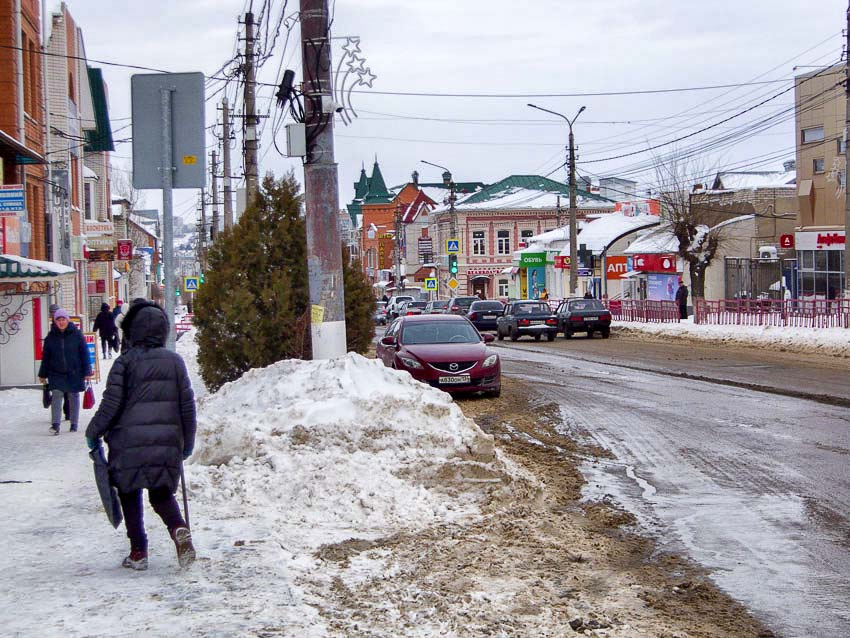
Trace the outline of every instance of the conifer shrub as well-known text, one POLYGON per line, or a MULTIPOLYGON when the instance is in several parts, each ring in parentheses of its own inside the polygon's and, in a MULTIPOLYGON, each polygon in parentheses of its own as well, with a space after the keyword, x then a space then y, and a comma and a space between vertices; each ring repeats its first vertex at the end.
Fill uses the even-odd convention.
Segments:
POLYGON ((372 294, 370 282, 363 271, 361 262, 357 260, 349 264, 349 256, 347 248, 343 245, 343 267, 346 329, 347 349, 360 354, 365 354, 370 346, 374 333, 373 317, 375 308, 375 299, 372 294))
POLYGON ((209 250, 204 283, 196 295, 194 305, 197 334, 199 368, 205 385, 214 392, 225 383, 236 379, 249 369, 266 366, 283 359, 310 357, 309 303, 305 225, 300 213, 301 200, 298 183, 291 173, 280 179, 267 175, 257 197, 246 209, 237 224, 219 234, 209 250))

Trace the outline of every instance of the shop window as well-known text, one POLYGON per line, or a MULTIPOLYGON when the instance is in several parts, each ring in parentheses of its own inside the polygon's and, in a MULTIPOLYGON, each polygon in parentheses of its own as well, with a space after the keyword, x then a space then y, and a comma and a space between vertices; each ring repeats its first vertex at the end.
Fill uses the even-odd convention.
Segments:
POLYGON ((508 297, 509 283, 507 279, 498 280, 498 297, 508 297))
POLYGON ((844 272, 844 251, 835 250, 833 251, 827 251, 828 257, 828 270, 831 272, 844 272))
POLYGON ((801 269, 806 270, 814 270, 814 251, 801 251, 801 269))
POLYGON ((815 251, 815 270, 818 271, 823 272, 827 271, 827 251, 815 251))
POLYGON ((485 231, 473 231, 473 255, 484 255, 486 251, 485 246, 485 231))
POLYGON ((803 144, 824 141, 824 126, 819 126, 801 130, 801 140, 803 144))
POLYGON ((823 174, 825 171, 825 162, 824 158, 817 158, 813 160, 813 174, 823 174))
POLYGON ((498 230, 497 233, 497 254, 501 255, 505 255, 510 254, 510 235, 509 231, 505 230, 498 230))

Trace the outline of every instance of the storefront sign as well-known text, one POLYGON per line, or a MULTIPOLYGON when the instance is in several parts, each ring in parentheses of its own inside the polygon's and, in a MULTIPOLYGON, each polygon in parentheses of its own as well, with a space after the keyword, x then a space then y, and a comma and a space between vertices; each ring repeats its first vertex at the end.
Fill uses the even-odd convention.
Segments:
POLYGON ((780 236, 780 247, 784 249, 793 249, 795 246, 795 238, 793 234, 785 234, 780 236))
POLYGON ((417 244, 417 250, 420 264, 433 261, 433 240, 429 237, 419 237, 417 244))
POLYGON ((800 251, 807 250, 845 250, 845 235, 844 231, 823 231, 821 232, 799 232, 795 234, 795 241, 796 249, 800 251))
POLYGON ((520 253, 520 268, 532 268, 545 267, 546 261, 546 253, 541 252, 539 253, 520 253))
POLYGON ((623 278, 628 271, 628 257, 624 256, 610 256, 606 258, 606 279, 611 280, 615 280, 623 278))
POLYGON ((86 246, 89 251, 114 250, 114 239, 110 236, 103 235, 99 236, 87 236, 86 241, 86 246))
POLYGON ((125 261, 132 259, 133 248, 133 244, 132 240, 128 239, 118 239, 117 242, 117 259, 125 261))
POLYGON ((93 261, 106 262, 114 260, 114 250, 88 250, 88 260, 93 261))
POLYGON ((10 184, 8 185, 0 185, 0 217, 15 217, 25 212, 24 189, 22 184, 10 184))
POLYGON ((557 269, 570 269, 570 257, 568 256, 556 255, 554 258, 554 267, 557 269))
POLYGON ((664 300, 671 301, 675 300, 675 294, 678 289, 678 279, 677 275, 672 275, 651 273, 647 275, 647 298, 651 300, 664 300))
POLYGON ((632 256, 632 270, 636 271, 651 272, 665 272, 676 273, 676 259, 675 255, 667 254, 637 254, 632 256))
POLYGON ((660 205, 659 200, 645 200, 617 202, 615 205, 615 212, 621 212, 626 217, 633 217, 643 215, 660 215, 660 205))
POLYGON ((96 235, 114 235, 114 224, 110 221, 97 221, 85 220, 85 233, 87 236, 96 235))

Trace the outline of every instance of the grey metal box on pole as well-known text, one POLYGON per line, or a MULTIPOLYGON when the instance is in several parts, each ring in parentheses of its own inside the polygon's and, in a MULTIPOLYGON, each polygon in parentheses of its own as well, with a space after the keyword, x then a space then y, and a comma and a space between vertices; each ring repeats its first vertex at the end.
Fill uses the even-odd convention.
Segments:
POLYGON ((135 74, 131 78, 133 156, 133 186, 138 189, 163 189, 163 176, 160 169, 162 161, 162 90, 171 91, 171 128, 172 188, 203 188, 206 182, 204 73, 170 73, 166 74, 135 74))

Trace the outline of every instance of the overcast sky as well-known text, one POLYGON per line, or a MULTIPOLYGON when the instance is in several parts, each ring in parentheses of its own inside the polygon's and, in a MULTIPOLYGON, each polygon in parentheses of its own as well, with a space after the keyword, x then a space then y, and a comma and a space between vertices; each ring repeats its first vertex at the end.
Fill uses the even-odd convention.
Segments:
MULTIPOLYGON (((572 117, 583 104, 587 107, 574 126, 580 173, 596 176, 621 175, 652 185, 651 148, 715 124, 707 131, 653 151, 655 155, 692 148, 702 166, 756 170, 781 169, 782 160, 794 157, 793 108, 793 89, 724 124, 717 123, 787 89, 794 75, 841 59, 845 0, 715 0, 711 2, 680 0, 336 0, 333 37, 358 36, 366 64, 377 77, 372 88, 351 94, 352 105, 359 115, 350 126, 335 123, 341 206, 349 202, 362 164, 370 171, 376 155, 389 186, 407 182, 415 169, 423 181, 440 181, 440 171, 420 163, 423 159, 449 167, 457 181, 496 181, 510 174, 548 174, 563 182, 567 131, 565 121, 527 107, 528 101, 572 117), (751 83, 742 87, 647 94, 556 97, 551 94, 628 92, 751 83), (722 135, 730 136, 722 148, 703 150, 706 144, 722 135), (385 95, 378 92, 466 95, 462 97, 385 95), (760 132, 753 124, 772 115, 776 124, 760 132), (474 97, 470 94, 526 95, 522 97, 474 97)), ((103 60, 176 72, 199 71, 212 76, 237 50, 238 21, 252 0, 110 0, 68 0, 69 9, 83 31, 89 60, 103 60)), ((295 170, 299 181, 303 175, 300 160, 284 159, 272 145, 272 125, 279 122, 270 87, 260 87, 258 103, 266 118, 261 149, 261 172, 295 170)), ((287 49, 285 27, 257 79, 275 85, 280 67, 294 69, 300 81, 300 32, 293 19, 287 49)), ((114 130, 126 125, 130 114, 130 75, 144 71, 104 66, 114 130)), ((175 193, 175 212, 191 220, 198 192, 175 193)), ((118 145, 113 164, 126 170, 131 167, 129 142, 118 145)), ((264 20, 276 24, 286 2, 273 0, 264 20)), ((208 102, 207 125, 214 123, 220 92, 208 102)), ((241 172, 240 138, 233 147, 234 173, 241 172)), ((161 207, 159 192, 147 192, 148 207, 161 207)), ((344 40, 335 40, 334 65, 342 59, 344 40)), ((290 0, 283 15, 297 13, 298 1, 290 0)), ((235 80, 226 90, 232 102, 238 94, 235 80)), ((256 17, 268 2, 253 0, 256 17)), ((129 138, 130 128, 115 132, 116 139, 129 138)), ((278 147, 286 150, 283 128, 278 133, 278 147)), ((224 82, 212 81, 209 90, 219 89, 224 82)))

